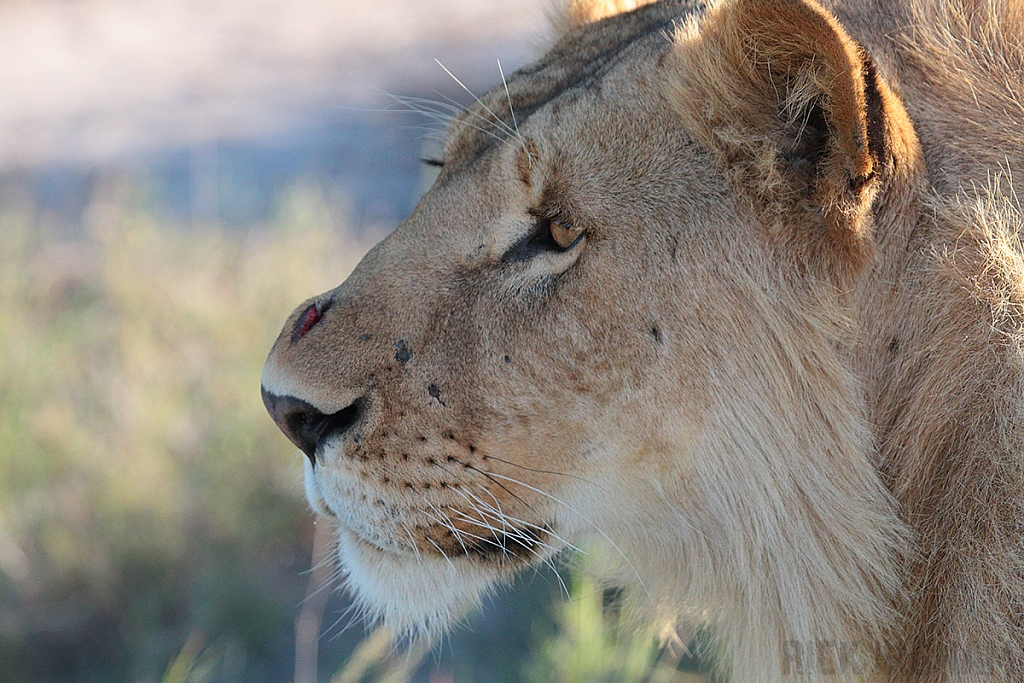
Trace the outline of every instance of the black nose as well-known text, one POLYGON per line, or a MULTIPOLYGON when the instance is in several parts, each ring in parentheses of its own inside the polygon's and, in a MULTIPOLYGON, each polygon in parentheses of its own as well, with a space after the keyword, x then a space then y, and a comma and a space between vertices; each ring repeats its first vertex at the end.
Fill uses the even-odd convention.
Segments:
POLYGON ((261 387, 263 401, 272 418, 288 439, 307 455, 313 465, 316 465, 316 450, 328 437, 347 431, 357 422, 362 413, 363 399, 358 399, 347 407, 332 414, 324 414, 306 401, 290 396, 281 396, 270 393, 261 387))

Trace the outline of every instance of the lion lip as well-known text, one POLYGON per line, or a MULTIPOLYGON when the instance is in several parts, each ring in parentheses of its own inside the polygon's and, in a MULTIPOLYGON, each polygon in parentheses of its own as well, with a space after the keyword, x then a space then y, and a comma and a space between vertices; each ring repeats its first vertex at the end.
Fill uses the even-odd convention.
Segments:
POLYGON ((447 548, 430 543, 413 547, 413 538, 403 542, 399 539, 367 534, 344 524, 339 524, 340 529, 364 548, 376 551, 384 555, 396 557, 417 556, 423 553, 445 558, 450 561, 465 559, 495 563, 528 564, 535 560, 540 560, 547 550, 553 549, 548 540, 554 535, 549 524, 536 528, 516 528, 510 531, 494 531, 490 537, 463 534, 459 540, 452 540, 447 548))
POLYGON ((402 544, 398 540, 385 537, 375 536, 368 536, 344 524, 339 523, 339 530, 348 535, 352 539, 365 548, 374 550, 383 554, 398 557, 410 556, 415 554, 407 544, 402 544))
POLYGON ((549 547, 545 539, 551 535, 546 525, 542 530, 528 529, 516 529, 514 533, 501 532, 490 538, 474 539, 474 543, 466 545, 466 553, 479 559, 490 561, 511 559, 526 562, 539 555, 539 549, 549 547))

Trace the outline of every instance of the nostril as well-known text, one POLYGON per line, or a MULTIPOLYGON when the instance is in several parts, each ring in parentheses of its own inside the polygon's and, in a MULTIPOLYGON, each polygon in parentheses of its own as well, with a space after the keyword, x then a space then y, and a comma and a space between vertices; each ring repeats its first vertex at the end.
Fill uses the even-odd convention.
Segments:
POLYGON ((290 396, 279 396, 262 389, 263 399, 269 413, 282 431, 310 460, 315 466, 317 449, 328 437, 348 431, 360 418, 364 401, 359 399, 346 408, 331 414, 325 414, 307 402, 290 396))
POLYGON ((325 432, 330 433, 344 432, 350 429, 358 420, 362 412, 363 399, 360 399, 349 406, 333 414, 326 417, 325 432))
POLYGON ((286 414, 284 419, 286 428, 286 433, 290 433, 296 435, 301 434, 310 430, 311 423, 315 422, 319 418, 314 414, 301 409, 286 414))

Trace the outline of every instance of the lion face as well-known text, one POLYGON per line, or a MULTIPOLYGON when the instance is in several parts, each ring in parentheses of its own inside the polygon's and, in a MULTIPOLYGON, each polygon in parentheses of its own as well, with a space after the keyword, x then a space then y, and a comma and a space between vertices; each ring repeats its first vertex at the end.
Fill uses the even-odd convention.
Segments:
POLYGON ((496 580, 595 533, 593 503, 616 496, 616 477, 641 466, 643 450, 659 448, 658 415, 698 401, 694 394, 684 401, 662 389, 667 375, 676 376, 679 391, 688 383, 675 366, 681 356, 699 373, 698 349, 692 349, 695 311, 713 303, 696 298, 687 282, 713 277, 705 254, 744 240, 739 217, 718 228, 722 217, 737 214, 708 155, 700 152, 670 115, 664 90, 648 74, 646 86, 636 80, 650 56, 624 57, 602 80, 603 88, 570 91, 552 98, 512 129, 504 89, 490 93, 453 128, 440 179, 405 223, 371 251, 343 285, 300 306, 286 324, 264 369, 263 386, 270 410, 307 456, 307 491, 315 507, 339 520, 343 560, 359 593, 387 617, 426 626, 476 600, 478 592, 496 580), (680 192, 666 203, 648 195, 652 179, 680 192), (618 133, 595 146, 594 132, 608 130, 610 120, 618 133), (499 123, 486 110, 503 111, 508 123, 499 123), (636 138, 649 139, 651 147, 636 149, 636 138))
MULTIPOLYGON (((681 50, 700 50, 698 25, 680 28, 689 8, 665 2, 572 31, 545 57, 491 91, 453 123, 445 147, 442 174, 409 218, 371 251, 342 285, 301 305, 286 323, 263 369, 263 400, 283 431, 307 455, 306 490, 314 508, 338 521, 341 558, 355 592, 370 611, 401 629, 428 634, 460 615, 490 587, 568 547, 596 541, 612 548, 648 593, 659 591, 658 575, 639 560, 647 552, 681 562, 686 538, 728 554, 727 525, 708 511, 742 513, 748 494, 765 488, 760 442, 804 439, 801 430, 776 426, 780 402, 806 413, 807 358, 818 358, 826 390, 856 396, 857 386, 834 365, 836 327, 828 319, 837 286, 813 263, 795 278, 788 243, 773 231, 782 216, 812 212, 824 230, 834 229, 805 192, 794 209, 771 211, 735 188, 736 177, 706 137, 681 111, 691 106, 679 76, 681 50), (757 474, 738 487, 733 472, 752 468, 757 474), (786 336, 789 329, 801 329, 799 346, 786 336)), ((802 153, 822 165, 839 153, 817 138, 781 161, 800 183, 809 172, 802 153)), ((863 440, 858 409, 843 406, 829 433, 863 440)), ((799 130, 827 134, 830 124, 805 123, 799 130)), ((850 190, 868 193, 869 179, 850 190)))

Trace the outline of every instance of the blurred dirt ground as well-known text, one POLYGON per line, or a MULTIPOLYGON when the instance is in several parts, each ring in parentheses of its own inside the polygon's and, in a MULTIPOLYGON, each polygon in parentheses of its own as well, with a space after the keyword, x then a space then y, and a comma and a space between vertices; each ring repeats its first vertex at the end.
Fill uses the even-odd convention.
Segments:
POLYGON ((0 3, 0 169, 62 162, 95 163, 135 152, 217 139, 266 137, 309 124, 329 108, 372 106, 377 90, 426 92, 444 85, 448 78, 433 60, 437 57, 469 84, 491 84, 498 79, 495 59, 502 58, 507 68, 523 63, 545 39, 547 0, 389 0, 382 2, 347 0, 10 0, 0 3))

